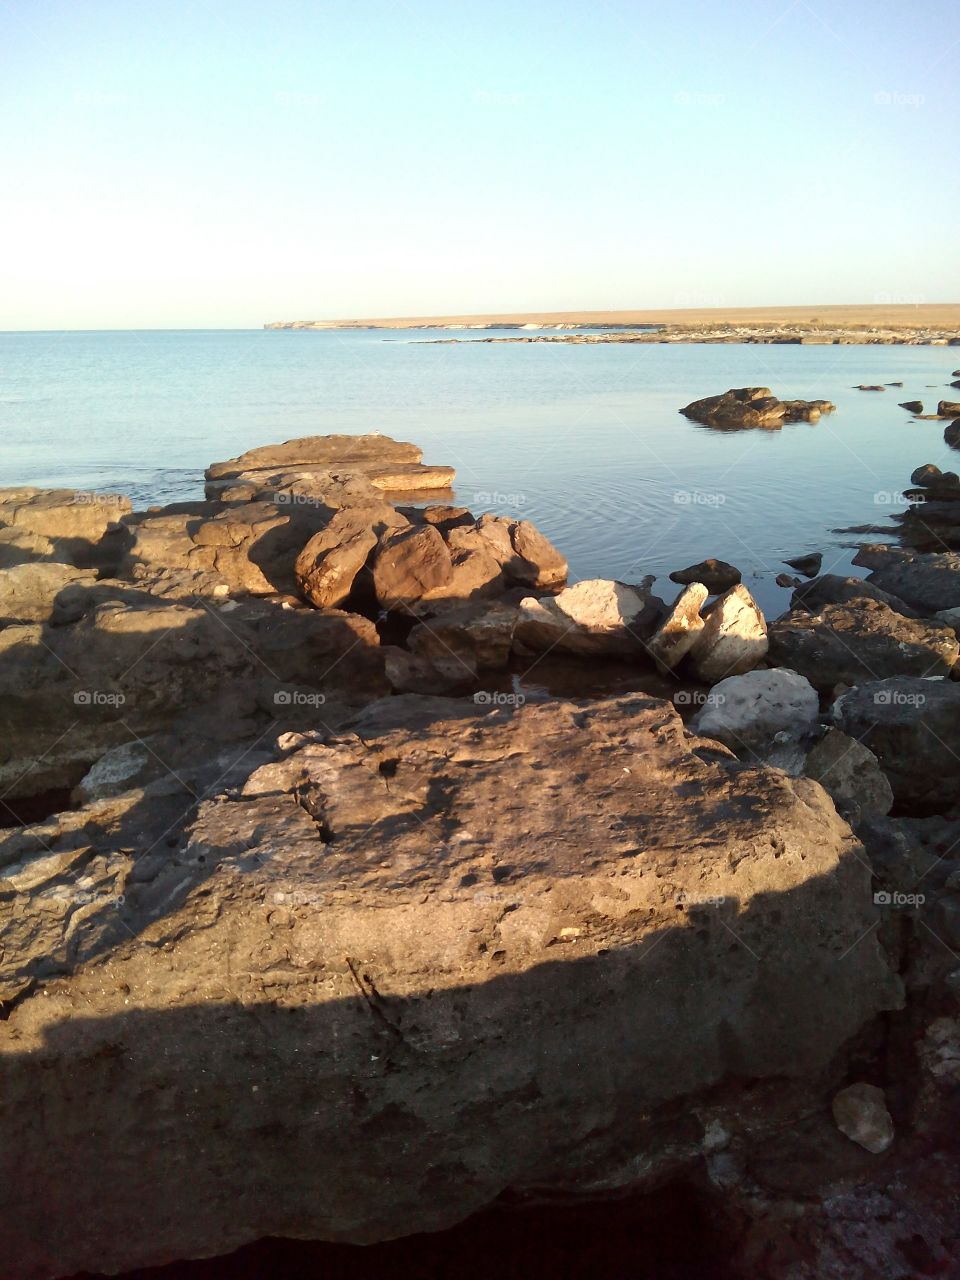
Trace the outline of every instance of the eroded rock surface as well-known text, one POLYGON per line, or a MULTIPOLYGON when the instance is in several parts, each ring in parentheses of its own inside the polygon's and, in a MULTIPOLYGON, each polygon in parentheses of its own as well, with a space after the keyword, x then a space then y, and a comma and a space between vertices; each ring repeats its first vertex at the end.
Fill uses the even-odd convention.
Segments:
MULTIPOLYGON (((557 1195, 641 1187, 700 1164, 721 1123, 725 1082, 747 1078, 807 1112, 807 1086, 867 1021, 901 1002, 899 984, 875 935, 870 873, 858 843, 816 783, 703 758, 669 704, 639 695, 595 704, 552 703, 478 716, 471 706, 403 728, 404 705, 364 716, 359 734, 284 739, 276 758, 170 826, 167 798, 148 787, 8 836, 0 846, 2 936, 2 1221, 5 1267, 28 1280, 86 1270, 115 1270, 227 1250, 262 1235, 367 1241, 446 1226, 504 1194, 557 1195)), ((780 1133, 791 1103, 751 1115, 751 1128, 780 1133)))

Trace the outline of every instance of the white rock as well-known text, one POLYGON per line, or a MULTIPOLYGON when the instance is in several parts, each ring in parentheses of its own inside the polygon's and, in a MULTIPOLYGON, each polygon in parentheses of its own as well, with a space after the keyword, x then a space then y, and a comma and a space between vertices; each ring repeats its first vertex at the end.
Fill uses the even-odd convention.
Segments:
POLYGON ((96 800, 121 794, 130 788, 132 779, 148 762, 149 756, 146 748, 136 743, 127 743, 107 751, 90 769, 77 785, 72 796, 77 804, 85 804, 96 800))
POLYGON ((863 1082, 859 1082, 845 1088, 835 1095, 832 1105, 833 1115, 838 1128, 850 1139, 874 1154, 883 1153, 894 1140, 894 1128, 893 1121, 887 1108, 883 1091, 876 1086, 863 1082))
POLYGON ((741 582, 719 597, 702 613, 704 625, 691 652, 692 663, 700 679, 711 684, 730 676, 751 671, 765 656, 768 649, 767 629, 763 614, 746 587, 741 582))
POLYGON ((652 578, 637 586, 611 580, 595 579, 582 581, 552 596, 539 598, 527 597, 521 601, 514 637, 515 648, 522 652, 544 652, 548 651, 629 656, 646 654, 648 640, 662 614, 663 604, 649 592, 652 578))
POLYGON ((704 626, 700 610, 709 593, 704 583, 695 582, 688 585, 678 598, 667 617, 649 642, 649 652, 661 670, 673 670, 687 653, 694 647, 704 626))
POLYGON ((776 749, 785 761, 790 754, 782 749, 798 742, 816 728, 819 712, 819 699, 816 691, 806 678, 788 669, 754 671, 722 680, 711 689, 706 703, 691 720, 690 728, 700 735, 718 740, 735 751, 742 750, 752 753, 767 753, 776 749))

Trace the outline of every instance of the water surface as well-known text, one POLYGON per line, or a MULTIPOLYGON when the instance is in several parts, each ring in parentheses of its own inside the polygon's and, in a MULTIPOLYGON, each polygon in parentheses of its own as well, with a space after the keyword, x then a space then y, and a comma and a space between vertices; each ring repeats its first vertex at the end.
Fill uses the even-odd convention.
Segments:
POLYGON ((201 495, 204 466, 260 444, 312 433, 377 431, 420 444, 426 461, 457 467, 457 498, 467 506, 530 518, 569 555, 572 579, 601 576, 633 581, 655 573, 666 595, 675 590, 664 575, 710 555, 733 561, 768 613, 782 612, 790 594, 773 583, 784 558, 821 549, 825 571, 849 572, 854 537, 831 532, 841 526, 884 523, 917 465, 926 461, 954 469, 960 460, 943 442, 943 422, 913 422, 897 402, 921 398, 929 409, 957 393, 948 387, 960 350, 946 347, 603 344, 492 344, 467 339, 454 344, 425 343, 423 331, 233 331, 0 333, 0 484, 54 485, 125 492, 140 506, 201 495), (687 421, 676 410, 691 400, 733 386, 765 384, 783 398, 828 398, 838 405, 837 414, 771 431, 720 433, 687 421), (855 391, 855 383, 904 382, 879 394, 855 391))

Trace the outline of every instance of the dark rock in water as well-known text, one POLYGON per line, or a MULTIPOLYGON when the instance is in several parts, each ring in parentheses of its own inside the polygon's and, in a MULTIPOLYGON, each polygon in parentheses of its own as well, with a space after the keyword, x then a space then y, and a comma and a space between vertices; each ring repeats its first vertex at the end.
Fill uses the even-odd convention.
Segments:
POLYGON ((960 380, 954 380, 949 385, 955 388, 960 388, 960 380))
POLYGON ((784 588, 794 588, 801 585, 801 579, 785 573, 781 573, 777 575, 775 580, 777 585, 784 588))
POLYGON ((913 401, 901 402, 899 406, 914 414, 922 414, 924 410, 923 402, 915 400, 913 401))
POLYGON ((895 381, 889 382, 885 385, 889 387, 894 387, 898 388, 904 385, 903 381, 895 381))
POLYGON ((960 606, 960 553, 952 551, 928 553, 912 551, 880 545, 868 545, 861 548, 853 560, 855 564, 872 569, 867 581, 900 598, 922 615, 931 616, 942 610, 960 606))
POLYGON ((799 609, 769 624, 769 662, 800 673, 821 690, 830 691, 838 684, 855 684, 861 681, 897 675, 948 676, 960 655, 956 634, 951 627, 907 618, 877 600, 864 598, 824 606, 818 614, 799 609))
POLYGON ((865 682, 843 695, 835 704, 835 716, 840 729, 867 745, 877 758, 892 787, 897 804, 905 811, 920 814, 948 811, 956 804, 960 789, 960 685, 954 682, 902 676, 865 682))
POLYGON ((872 385, 860 384, 852 388, 863 391, 881 392, 885 390, 884 385, 872 385))
POLYGON ((695 401, 680 410, 682 414, 698 422, 724 430, 759 428, 779 428, 784 422, 815 421, 825 412, 833 411, 834 406, 826 400, 808 401, 779 401, 767 387, 751 387, 730 390, 722 394, 695 401))
POLYGON ((858 578, 828 574, 798 585, 791 599, 791 605, 794 610, 802 608, 815 614, 829 604, 842 604, 854 599, 866 598, 876 600, 908 618, 917 617, 916 611, 896 596, 879 588, 872 583, 858 578))
POLYGON ((934 464, 923 464, 911 473, 911 484, 923 487, 935 487, 942 481, 944 473, 934 464))
POLYGON ((792 559, 783 562, 809 578, 814 578, 819 572, 822 564, 823 554, 818 552, 805 555, 792 559))
POLYGON ((960 402, 953 402, 941 400, 938 405, 938 416, 955 418, 960 416, 960 402))
POLYGON ((948 446, 952 448, 960 448, 960 418, 950 423, 944 430, 944 439, 948 446))
POLYGON ((904 996, 879 934, 869 866, 849 828, 818 783, 702 756, 708 742, 688 735, 669 702, 636 695, 590 703, 549 702, 511 712, 418 698, 389 698, 393 729, 362 716, 353 732, 284 738, 270 761, 171 822, 155 792, 126 794, 5 836, 0 855, 10 889, 0 897, 4 1057, 1 1230, 6 1275, 33 1278, 120 1271, 228 1251, 255 1237, 288 1236, 366 1243, 452 1226, 485 1205, 635 1192, 700 1173, 734 1130, 779 1150, 785 1131, 825 1106, 824 1089, 844 1071, 844 1049, 904 996), (429 722, 404 725, 405 708, 428 702, 429 722), (59 1117, 53 1141, 36 1116, 59 1117))
POLYGON ((711 594, 723 592, 741 581, 741 572, 734 566, 721 560, 711 558, 680 570, 672 572, 669 576, 672 582, 685 585, 697 582, 703 583, 711 594))

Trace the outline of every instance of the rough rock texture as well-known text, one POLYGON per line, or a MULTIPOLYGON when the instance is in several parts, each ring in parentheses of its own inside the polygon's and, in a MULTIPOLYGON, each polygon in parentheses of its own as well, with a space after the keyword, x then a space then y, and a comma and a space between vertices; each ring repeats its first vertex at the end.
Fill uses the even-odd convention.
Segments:
POLYGON ((754 671, 722 680, 712 688, 705 704, 689 723, 692 730, 706 737, 717 739, 748 759, 766 759, 773 749, 797 743, 816 729, 819 715, 819 697, 810 682, 793 670, 781 669, 754 671))
POLYGON ((834 1098, 832 1105, 833 1114, 838 1127, 850 1139, 875 1155, 886 1150, 894 1140, 894 1127, 882 1090, 871 1084, 860 1082, 841 1090, 834 1098))
POLYGON ((555 652, 616 657, 636 657, 648 653, 647 641, 653 633, 664 611, 664 603, 650 592, 651 579, 638 586, 604 579, 583 580, 555 596, 538 599, 527 597, 521 601, 514 636, 514 648, 521 653, 555 652))
POLYGON ((15 622, 29 622, 46 621, 53 617, 64 589, 73 584, 90 584, 97 580, 96 571, 78 569, 73 566, 46 561, 23 563, 3 569, 0 573, 0 626, 15 622))
POLYGON ((798 557, 783 561, 789 566, 809 578, 813 578, 819 573, 822 563, 823 555, 819 552, 802 555, 798 557))
POLYGON ((295 713, 319 716, 324 697, 362 704, 389 691, 374 623, 354 614, 287 609, 263 600, 217 606, 162 600, 113 583, 112 594, 72 625, 53 628, 38 624, 12 625, 0 631, 0 791, 11 797, 74 784, 106 748, 185 722, 204 726, 214 739, 251 737, 295 713))
POLYGON ((882 679, 892 675, 937 676, 948 675, 960 655, 960 645, 953 630, 945 625, 906 618, 878 600, 863 598, 826 606, 815 615, 801 608, 769 624, 770 661, 801 673, 820 689, 829 691, 839 683, 852 684, 864 679, 882 679))
POLYGON ((741 572, 735 566, 724 561, 711 558, 670 574, 671 581, 681 584, 701 583, 705 585, 709 593, 720 593, 741 582, 741 572))
POLYGON ((780 402, 767 387, 750 387, 730 390, 722 394, 695 401, 680 410, 682 414, 698 422, 724 430, 758 428, 779 428, 786 422, 815 421, 825 412, 832 412, 835 407, 826 400, 780 402))
POLYGON ((228 461, 212 464, 206 471, 206 493, 208 498, 225 500, 248 499, 260 493, 286 491, 299 480, 309 483, 312 477, 342 472, 364 477, 378 490, 394 493, 451 488, 454 478, 454 468, 423 466, 421 449, 412 444, 396 441, 386 436, 372 435, 326 435, 297 438, 283 443, 258 447, 228 461))
POLYGON ((123 539, 120 521, 132 508, 127 497, 73 490, 45 490, 26 487, 0 489, 0 536, 0 567, 22 562, 10 556, 2 557, 3 546, 30 548, 34 553, 23 558, 47 558, 85 568, 94 567, 106 570, 113 566, 122 549, 123 539))
POLYGON ((510 655, 518 614, 517 606, 494 602, 455 606, 415 626, 408 637, 408 644, 412 653, 427 663, 443 677, 461 683, 467 678, 475 680, 482 670, 500 670, 506 667, 510 655))
POLYGON ((647 650, 661 671, 674 670, 696 644, 704 626, 700 611, 708 595, 708 585, 693 581, 680 595, 668 614, 648 643, 647 650))
POLYGON ((905 811, 923 814, 949 810, 956 805, 960 794, 960 686, 953 682, 905 677, 898 677, 861 684, 838 699, 833 711, 839 727, 873 751, 890 783, 898 806, 905 811))
POLYGON ((742 674, 752 669, 765 657, 768 647, 766 623, 762 613, 745 586, 738 584, 712 602, 703 612, 704 626, 690 655, 695 672, 704 683, 714 684, 730 675, 742 674))
POLYGON ((804 773, 818 782, 830 793, 839 811, 852 820, 871 815, 886 815, 893 806, 893 793, 889 782, 881 770, 876 756, 863 743, 832 727, 808 752, 804 765, 804 773))
POLYGON ((867 598, 880 601, 906 617, 915 617, 917 612, 898 597, 884 591, 872 583, 858 578, 827 574, 798 585, 791 598, 791 605, 794 610, 801 608, 817 614, 825 605, 845 603, 851 600, 867 598))
POLYGON ((900 598, 922 615, 932 615, 941 610, 960 606, 960 552, 921 553, 883 546, 869 545, 862 548, 854 558, 854 563, 872 569, 867 581, 900 598))
POLYGON ((355 581, 385 528, 405 526, 404 518, 385 502, 381 509, 372 507, 344 508, 334 514, 325 528, 313 535, 300 552, 295 565, 297 582, 304 597, 319 608, 335 607, 344 603, 352 591, 355 581))
POLYGON ((0 847, 3 979, 0 1232, 6 1271, 29 1280, 85 1270, 116 1270, 225 1250, 264 1235, 367 1241, 447 1226, 502 1195, 557 1195, 641 1187, 700 1164, 715 1142, 725 1090, 769 1081, 781 1110, 751 1113, 753 1132, 809 1112, 807 1086, 876 1013, 900 1004, 900 987, 876 938, 869 872, 856 841, 815 782, 703 759, 669 704, 640 695, 591 705, 551 703, 479 717, 454 703, 455 718, 404 729, 409 704, 398 698, 362 718, 361 736, 285 739, 287 754, 169 828, 169 797, 158 783, 8 836, 0 847))

